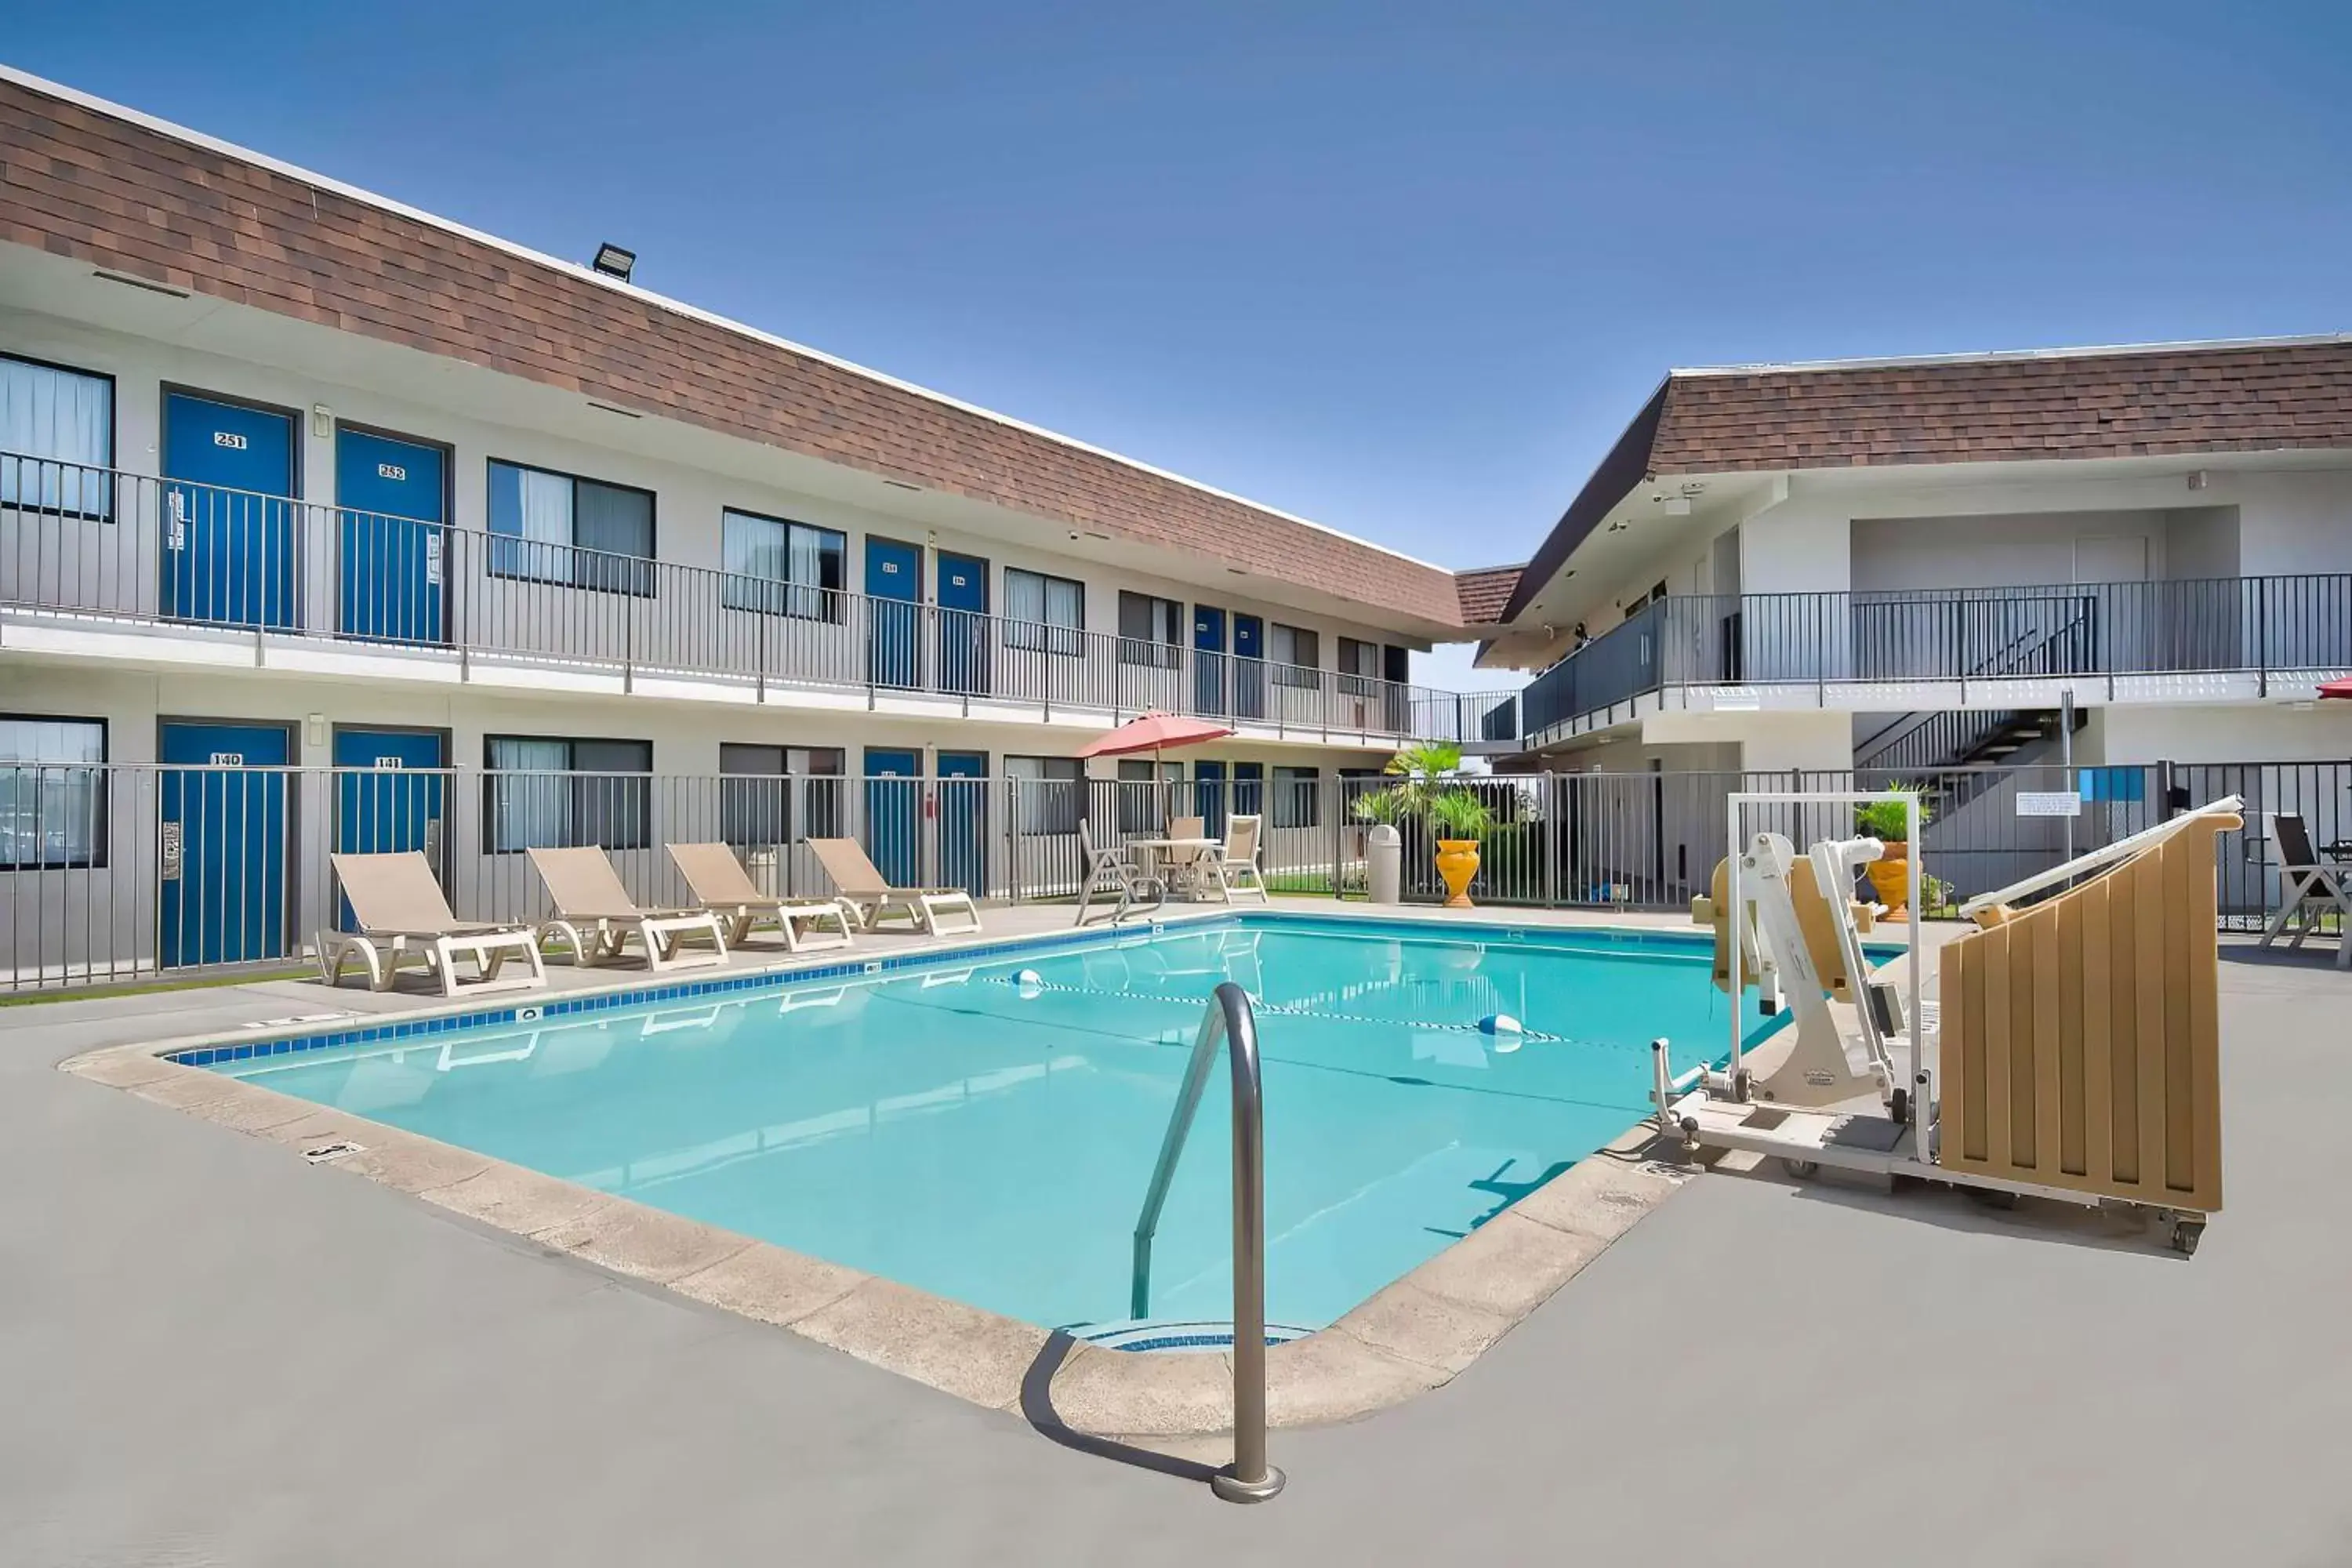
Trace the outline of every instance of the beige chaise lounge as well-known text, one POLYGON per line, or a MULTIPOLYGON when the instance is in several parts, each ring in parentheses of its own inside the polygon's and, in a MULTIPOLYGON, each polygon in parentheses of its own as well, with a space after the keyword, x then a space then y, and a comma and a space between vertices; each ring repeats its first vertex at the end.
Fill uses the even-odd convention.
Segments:
POLYGON ((325 984, 337 985, 347 964, 354 961, 365 968, 372 990, 390 990, 404 964, 418 967, 438 979, 443 995, 457 995, 462 987, 454 963, 460 953, 472 957, 478 977, 461 984, 467 993, 543 987, 546 978, 535 931, 527 924, 467 921, 454 914, 425 854, 405 852, 331 854, 334 872, 360 929, 355 932, 320 931, 318 958, 325 984), (500 968, 511 957, 529 973, 499 978, 500 968))
POLYGON ((797 952, 852 946, 851 922, 858 916, 836 899, 780 898, 762 893, 727 843, 668 844, 667 848, 694 898, 726 922, 726 942, 730 948, 743 945, 756 926, 772 925, 787 951, 797 952))
POLYGON ((706 909, 648 909, 635 904, 602 847, 593 845, 563 848, 532 847, 527 851, 553 903, 555 913, 540 926, 541 937, 560 933, 571 945, 575 965, 590 966, 619 957, 632 936, 638 940, 651 971, 722 964, 727 948, 719 917, 706 909), (707 933, 711 945, 707 949, 687 947, 687 938, 707 933))
POLYGON ((809 838, 807 842, 844 900, 856 910, 863 927, 872 931, 896 911, 929 935, 975 933, 982 929, 975 903, 966 889, 947 887, 896 888, 877 868, 857 841, 845 838, 809 838), (941 924, 941 915, 954 919, 960 913, 958 923, 941 924))

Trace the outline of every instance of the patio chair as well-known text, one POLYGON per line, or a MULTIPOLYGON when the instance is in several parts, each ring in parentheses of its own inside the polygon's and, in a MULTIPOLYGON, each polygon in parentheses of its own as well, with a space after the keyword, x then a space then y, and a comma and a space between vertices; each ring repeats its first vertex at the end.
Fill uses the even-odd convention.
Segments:
POLYGON ((1097 893, 1118 892, 1118 900, 1111 916, 1114 925, 1149 891, 1151 904, 1165 902, 1166 884, 1143 868, 1121 844, 1098 848, 1094 845, 1089 820, 1080 818, 1077 837, 1087 866, 1074 924, 1085 925, 1089 906, 1097 893))
POLYGON ((874 865, 864 847, 856 840, 845 838, 811 838, 806 841, 845 902, 856 912, 863 929, 875 930, 896 910, 924 933, 935 936, 979 932, 982 927, 974 900, 967 889, 958 887, 898 888, 890 883, 874 865), (955 923, 942 923, 942 916, 955 923))
POLYGON ((722 964, 726 956, 726 942, 719 917, 705 908, 647 909, 635 903, 602 847, 591 845, 573 847, 531 847, 527 851, 554 905, 555 913, 540 926, 541 935, 562 934, 571 945, 575 965, 593 966, 619 957, 633 936, 640 943, 649 971, 722 964), (709 950, 687 947, 687 939, 704 933, 710 939, 709 950))
POLYGON ((1209 864, 1215 880, 1229 903, 1237 892, 1254 893, 1262 903, 1271 903, 1259 864, 1263 822, 1262 815, 1234 815, 1228 818, 1227 835, 1218 857, 1209 864))
POLYGON ((2299 813, 2272 813, 2267 817, 2269 835, 2277 856, 2281 901, 2267 921, 2258 945, 2266 949, 2284 932, 2291 919, 2296 927, 2290 946, 2298 948, 2329 910, 2338 914, 2336 968, 2352 970, 2352 863, 2321 861, 2313 850, 2306 825, 2299 813))
POLYGON ((757 925, 773 925, 787 951, 794 952, 850 947, 855 913, 835 899, 779 898, 762 892, 725 842, 667 845, 694 899, 726 922, 725 941, 730 949, 743 946, 757 925))
POLYGON ((391 990, 403 965, 415 965, 438 979, 443 994, 523 989, 543 986, 547 982, 535 931, 527 923, 466 921, 455 916, 425 856, 418 851, 380 853, 336 853, 330 855, 336 877, 359 928, 354 933, 323 930, 319 935, 318 958, 324 984, 337 986, 347 964, 355 961, 365 969, 372 991, 391 990), (454 963, 459 953, 471 956, 477 972, 474 979, 460 983, 454 963), (499 970, 510 957, 519 961, 529 973, 500 978, 499 970))

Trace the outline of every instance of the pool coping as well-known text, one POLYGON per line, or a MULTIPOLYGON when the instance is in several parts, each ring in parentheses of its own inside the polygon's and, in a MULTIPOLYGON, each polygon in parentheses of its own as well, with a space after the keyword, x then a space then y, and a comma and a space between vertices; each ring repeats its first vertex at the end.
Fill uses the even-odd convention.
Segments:
MULTIPOLYGON (((59 1069, 257 1138, 321 1165, 365 1177, 454 1214, 694 1300, 772 1325, 978 1405, 1039 1417, 1029 1373, 1053 1354, 1045 1415, 1076 1433, 1151 1446, 1222 1435, 1232 1428, 1231 1352, 1141 1353, 1078 1342, 1044 1328, 719 1228, 169 1057, 175 1054, 356 1033, 347 1017, 255 1040, 250 1028, 102 1047, 67 1058, 59 1069)), ((1357 1420, 1446 1384, 1696 1173, 1695 1167, 1648 1156, 1654 1129, 1643 1121, 1352 1309, 1330 1325, 1266 1351, 1268 1422, 1278 1428, 1357 1420)), ((952 942, 891 955, 877 973, 991 952, 1149 934, 1150 926, 1215 922, 1239 913, 1296 922, 1332 917, 1277 910, 1237 911, 1220 907, 1086 932, 952 942)), ((630 974, 549 999, 572 1002, 774 987, 867 968, 826 962, 830 954, 768 965, 722 983, 630 974)), ((1537 928, 1513 922, 1348 915, 1342 919, 1410 926, 1423 932, 1550 930, 1654 938, 1663 933, 1625 927, 1537 928)), ((454 1019, 494 1016, 533 1003, 459 997, 379 1026, 438 1025, 405 1034, 447 1034, 454 1019)))

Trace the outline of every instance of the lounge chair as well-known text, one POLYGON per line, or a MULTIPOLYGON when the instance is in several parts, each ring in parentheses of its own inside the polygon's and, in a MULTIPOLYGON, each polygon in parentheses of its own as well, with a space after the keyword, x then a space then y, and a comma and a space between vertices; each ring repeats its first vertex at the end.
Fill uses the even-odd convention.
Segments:
POLYGON ((1080 847, 1087 863, 1086 879, 1082 885, 1075 924, 1085 925, 1089 906, 1097 894, 1118 893, 1118 899, 1111 919, 1114 924, 1148 893, 1153 905, 1165 901, 1166 883, 1148 871, 1121 844, 1098 848, 1094 845, 1089 820, 1082 818, 1077 826, 1080 847))
POLYGON ((425 854, 417 851, 382 853, 333 853, 330 860, 360 930, 354 932, 321 931, 317 947, 323 982, 337 986, 347 964, 354 960, 364 967, 373 991, 391 990, 404 964, 417 966, 437 978, 444 996, 456 996, 462 987, 454 963, 459 953, 472 957, 478 977, 461 984, 467 993, 542 987, 547 983, 535 931, 527 924, 468 921, 456 918, 425 854), (499 978, 499 970, 511 956, 529 973, 499 978))
POLYGON ((564 848, 531 847, 527 851, 554 905, 555 914, 540 926, 541 936, 561 934, 570 942, 575 965, 591 966, 619 957, 632 936, 639 942, 650 971, 722 964, 727 952, 720 917, 703 908, 649 909, 639 906, 627 891, 603 847, 593 845, 564 848), (687 948, 687 938, 707 932, 711 944, 709 950, 687 948))
POLYGON ((898 888, 892 885, 873 864, 863 847, 852 838, 810 838, 806 842, 833 882, 840 898, 856 912, 864 929, 876 930, 896 911, 926 934, 937 936, 977 932, 982 929, 975 902, 967 889, 958 887, 898 888), (942 915, 954 923, 942 924, 942 915))
POLYGON ((2290 947, 2299 947, 2328 910, 2339 914, 2336 968, 2352 970, 2352 863, 2321 861, 2313 850, 2306 825, 2299 813, 2274 813, 2268 816, 2269 835, 2277 855, 2281 901, 2267 921, 2258 945, 2267 948, 2282 934, 2292 919, 2296 928, 2290 947))
POLYGON ((728 947, 742 947, 757 925, 772 924, 780 934, 785 950, 794 952, 845 948, 852 944, 851 921, 856 917, 836 899, 780 898, 762 893, 728 844, 714 842, 667 846, 694 899, 725 921, 728 947))
POLYGON ((1271 902, 1258 861, 1261 849, 1263 817, 1259 815, 1234 815, 1228 818, 1227 835, 1220 856, 1209 865, 1228 903, 1237 892, 1254 893, 1261 902, 1271 902))

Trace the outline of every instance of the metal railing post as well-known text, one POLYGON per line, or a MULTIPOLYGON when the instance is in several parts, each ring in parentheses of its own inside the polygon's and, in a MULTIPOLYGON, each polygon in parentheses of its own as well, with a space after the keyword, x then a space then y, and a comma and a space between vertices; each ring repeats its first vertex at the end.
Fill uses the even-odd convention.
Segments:
POLYGON ((1151 1246, 1158 1221, 1219 1045, 1224 1045, 1231 1065, 1234 1411, 1234 1458, 1211 1479, 1212 1489, 1225 1501, 1264 1501, 1280 1493, 1287 1478, 1267 1460, 1265 1394, 1264 1126, 1260 1064, 1253 1009, 1244 988, 1229 980, 1217 985, 1202 1019, 1134 1234, 1130 1314, 1139 1321, 1149 1317, 1151 1246))

